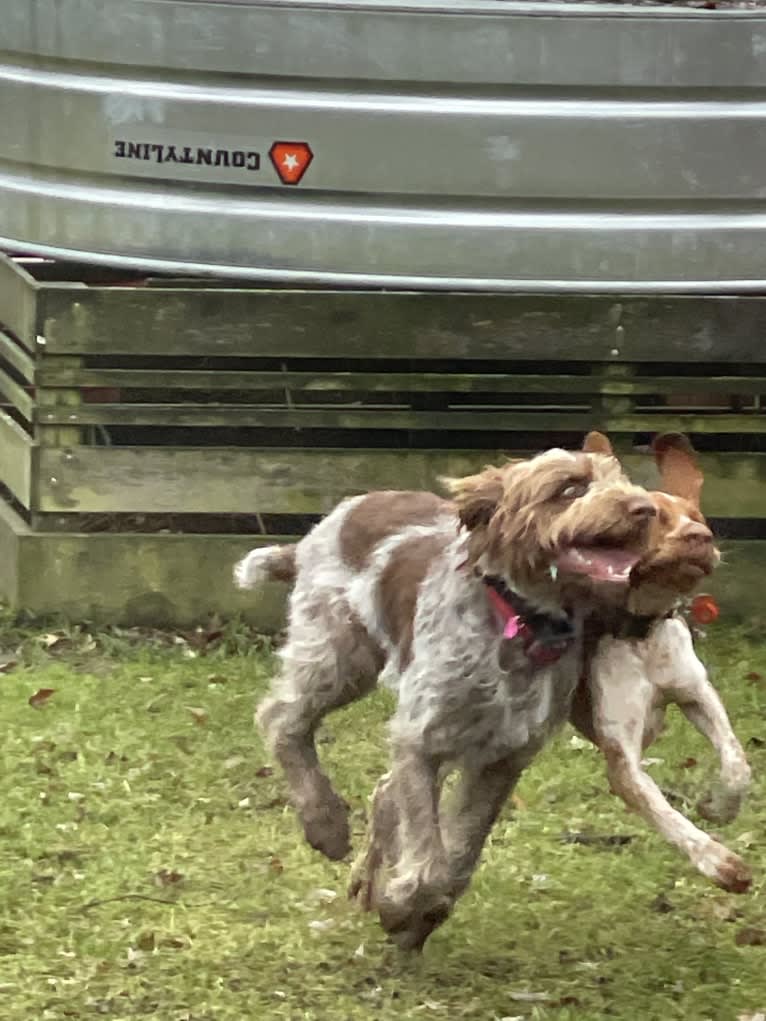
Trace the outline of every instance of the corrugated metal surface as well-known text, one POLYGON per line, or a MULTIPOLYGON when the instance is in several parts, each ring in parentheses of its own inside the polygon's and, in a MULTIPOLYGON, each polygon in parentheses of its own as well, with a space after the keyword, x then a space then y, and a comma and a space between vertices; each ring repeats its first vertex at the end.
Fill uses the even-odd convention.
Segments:
POLYGON ((766 12, 545 3, 344 2, 167 0, 15 0, 3 4, 0 26, 0 237, 23 247, 159 268, 224 271, 239 276, 409 286, 608 290, 759 290, 766 278, 766 12))

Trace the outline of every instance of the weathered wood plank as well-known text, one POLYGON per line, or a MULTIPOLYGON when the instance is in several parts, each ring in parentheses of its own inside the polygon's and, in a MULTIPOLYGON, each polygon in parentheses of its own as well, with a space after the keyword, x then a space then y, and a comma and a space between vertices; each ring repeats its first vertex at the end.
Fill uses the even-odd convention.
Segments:
POLYGON ((214 613, 225 618, 241 616, 269 634, 282 626, 286 586, 269 583, 257 591, 242 593, 232 583, 232 566, 249 549, 275 539, 237 535, 91 534, 32 533, 10 509, 0 503, 0 551, 4 565, 0 580, 0 593, 15 609, 23 609, 37 615, 59 614, 73 620, 87 620, 102 624, 165 626, 187 626, 205 621, 214 613))
POLYGON ((8 403, 13 405, 27 421, 31 422, 35 411, 35 400, 4 371, 0 368, 0 403, 8 403))
POLYGON ((37 325, 37 285, 33 278, 6 256, 0 252, 0 324, 4 326, 17 337, 33 353, 36 349, 37 325))
MULTIPOLYGON (((342 497, 375 489, 435 489, 441 476, 467 475, 490 463, 499 463, 514 452, 425 450, 417 451, 371 450, 327 450, 220 448, 82 448, 70 449, 40 448, 39 510, 45 512, 243 513, 304 514, 327 513, 342 497)), ((763 517, 766 511, 766 454, 721 454, 700 454, 700 463, 705 473, 704 508, 708 514, 721 517, 763 517)), ((658 481, 652 458, 647 455, 631 455, 623 459, 627 469, 639 483, 655 488, 658 481)))
POLYGON ((5 413, 0 412, 0 482, 7 487, 24 507, 31 508, 32 504, 32 453, 34 446, 33 441, 16 422, 5 413))
POLYGON ((618 299, 607 296, 484 294, 234 289, 88 288, 77 291, 62 285, 40 285, 41 320, 49 349, 55 353, 86 353, 232 355, 297 357, 526 360, 714 362, 766 361, 766 301, 762 298, 691 297, 618 299))
POLYGON ((7 334, 0 330, 0 358, 6 362, 31 384, 35 382, 35 362, 25 350, 7 334))
POLYGON ((766 377, 726 376, 633 376, 629 378, 613 378, 601 375, 551 374, 353 372, 253 371, 150 369, 91 369, 53 368, 43 362, 38 372, 38 381, 41 386, 188 389, 259 391, 286 389, 306 391, 375 392, 463 392, 490 393, 567 393, 621 395, 690 393, 709 394, 766 394, 766 377))
MULTIPOLYGON (((62 614, 72 620, 90 620, 101 624, 190 626, 205 621, 214 613, 226 618, 241 615, 267 634, 277 631, 284 623, 286 586, 271 583, 246 594, 235 589, 230 578, 233 565, 246 551, 271 539, 235 535, 47 534, 33 533, 6 507, 0 504, 0 555, 5 566, 0 583, 0 593, 15 609, 24 609, 36 615, 62 614)), ((748 541, 725 543, 727 567, 715 573, 709 585, 723 608, 721 626, 743 620, 760 629, 766 624, 761 583, 766 567, 766 542, 748 541)))
POLYGON ((212 427, 255 427, 268 428, 430 431, 585 431, 594 427, 612 433, 638 433, 648 431, 680 431, 690 433, 733 434, 760 434, 766 432, 766 414, 620 414, 596 407, 579 411, 532 408, 521 410, 452 409, 445 411, 416 411, 396 408, 264 407, 252 405, 180 404, 104 404, 82 405, 75 411, 61 407, 40 407, 36 419, 43 426, 100 424, 110 425, 212 427))

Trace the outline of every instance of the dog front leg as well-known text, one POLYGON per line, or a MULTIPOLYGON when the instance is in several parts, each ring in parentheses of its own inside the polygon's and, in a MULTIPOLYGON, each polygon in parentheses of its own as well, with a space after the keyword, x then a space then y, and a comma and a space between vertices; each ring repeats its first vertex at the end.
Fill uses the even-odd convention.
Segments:
POLYGON ((736 818, 749 788, 751 777, 751 772, 744 750, 733 731, 725 709, 716 691, 705 677, 705 682, 697 685, 694 700, 681 702, 680 707, 688 719, 710 742, 718 753, 720 761, 719 779, 710 794, 699 803, 698 809, 705 819, 718 822, 729 822, 736 818))
POLYGON ((609 779, 613 791, 668 841, 683 851, 701 872, 721 887, 732 892, 745 892, 751 884, 751 874, 746 864, 736 855, 698 828, 670 805, 656 784, 641 768, 644 729, 651 715, 654 699, 654 688, 645 677, 643 661, 625 644, 616 642, 604 645, 604 654, 599 653, 594 659, 590 682, 593 696, 594 720, 601 750, 605 754, 609 779))
POLYGON ((726 711, 718 694, 710 682, 706 668, 696 654, 689 630, 683 622, 674 620, 666 623, 663 648, 658 650, 660 665, 669 662, 682 665, 679 677, 673 676, 665 686, 690 722, 712 745, 718 753, 720 764, 719 780, 709 795, 698 806, 700 813, 709 821, 728 822, 734 819, 739 811, 750 784, 751 772, 744 750, 734 733, 726 711))
POLYGON ((394 746, 394 764, 383 789, 375 800, 376 819, 371 830, 376 843, 372 848, 372 863, 377 867, 382 863, 385 869, 385 881, 372 884, 375 891, 372 906, 377 907, 383 928, 401 948, 420 950, 431 932, 448 917, 453 904, 448 863, 439 827, 439 763, 415 747, 394 746))
POLYGON ((517 783, 522 771, 520 763, 514 758, 508 758, 481 769, 464 771, 457 790, 447 805, 442 807, 441 827, 452 878, 452 888, 456 898, 468 888, 473 874, 478 864, 487 838, 501 810, 517 783))

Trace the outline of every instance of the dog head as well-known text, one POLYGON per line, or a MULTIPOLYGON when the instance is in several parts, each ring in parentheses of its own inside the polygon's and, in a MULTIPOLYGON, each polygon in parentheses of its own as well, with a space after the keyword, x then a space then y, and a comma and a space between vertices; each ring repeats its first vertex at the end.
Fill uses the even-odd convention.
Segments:
MULTIPOLYGON (((631 572, 632 587, 650 583, 683 595, 692 591, 701 580, 713 571, 720 561, 720 554, 715 545, 713 535, 700 509, 700 496, 704 479, 690 441, 682 434, 668 433, 656 437, 653 443, 653 452, 661 477, 662 490, 649 493, 657 512, 650 526, 648 548, 631 572)), ((586 439, 584 448, 603 452, 611 449, 608 439, 600 433, 591 433, 586 439)))
POLYGON ((631 571, 646 548, 650 521, 656 510, 645 491, 629 482, 612 452, 587 451, 572 453, 555 448, 531 459, 485 469, 482 473, 462 479, 446 480, 467 535, 468 560, 486 574, 499 574, 518 590, 529 596, 548 594, 554 589, 592 590, 595 582, 627 584, 631 571))

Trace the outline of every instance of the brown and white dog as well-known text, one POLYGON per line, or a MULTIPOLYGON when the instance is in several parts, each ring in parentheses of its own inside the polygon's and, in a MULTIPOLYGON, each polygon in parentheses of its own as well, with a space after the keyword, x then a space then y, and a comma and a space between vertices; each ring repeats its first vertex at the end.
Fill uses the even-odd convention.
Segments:
POLYGON ((449 913, 456 897, 468 884, 493 821, 526 765, 568 716, 582 663, 584 618, 623 598, 631 570, 643 553, 655 507, 643 489, 630 484, 614 457, 597 452, 552 451, 450 483, 454 503, 423 493, 375 493, 346 500, 295 546, 253 550, 235 567, 239 586, 251 587, 266 577, 296 580, 290 598, 288 634, 273 692, 259 707, 258 719, 283 770, 309 843, 333 859, 349 852, 347 809, 318 763, 313 733, 324 715, 372 690, 386 664, 399 696, 391 727, 392 769, 375 790, 367 851, 355 868, 352 889, 368 907, 378 908, 383 925, 401 947, 419 947, 449 913), (462 782, 449 806, 440 807, 441 780, 450 767, 461 770, 462 782))
MULTIPOLYGON (((667 839, 687 855, 700 872, 728 891, 745 892, 751 884, 750 870, 740 858, 696 826, 670 805, 658 786, 642 768, 642 753, 662 731, 667 704, 675 703, 718 752, 721 776, 710 797, 698 807, 707 819, 726 823, 736 816, 749 785, 750 771, 744 752, 733 731, 724 707, 694 649, 689 627, 677 608, 681 597, 690 594, 721 560, 699 506, 703 478, 688 440, 675 434, 656 439, 654 449, 664 492, 650 493, 657 511, 651 526, 648 549, 631 572, 631 585, 623 612, 608 611, 589 623, 591 652, 572 707, 572 722, 604 752, 611 789, 667 839)), ((609 441, 598 432, 587 437, 584 449, 611 453, 609 441)))

